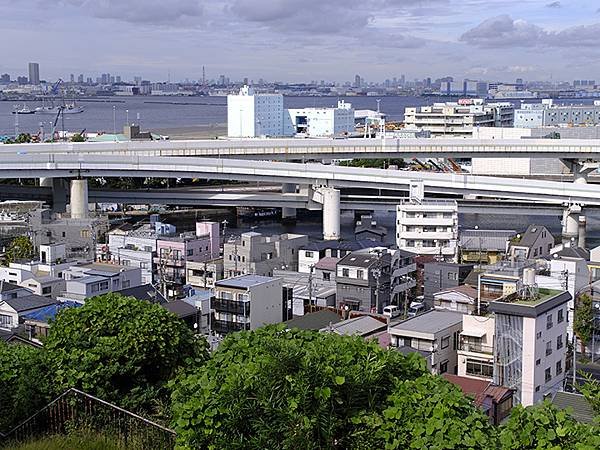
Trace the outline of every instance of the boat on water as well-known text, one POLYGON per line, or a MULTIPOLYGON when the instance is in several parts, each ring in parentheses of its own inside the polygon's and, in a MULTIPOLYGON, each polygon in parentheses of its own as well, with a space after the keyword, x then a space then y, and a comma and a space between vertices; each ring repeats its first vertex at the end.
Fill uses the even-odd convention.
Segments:
POLYGON ((28 106, 24 105, 23 106, 19 108, 18 105, 15 105, 15 109, 12 112, 12 114, 20 114, 18 115, 25 114, 34 114, 35 112, 35 110, 31 110, 28 106))
POLYGON ((62 114, 76 114, 84 112, 84 107, 76 105, 74 102, 58 106, 45 106, 43 105, 39 107, 35 108, 35 113, 40 114, 49 114, 56 115, 62 109, 62 114))

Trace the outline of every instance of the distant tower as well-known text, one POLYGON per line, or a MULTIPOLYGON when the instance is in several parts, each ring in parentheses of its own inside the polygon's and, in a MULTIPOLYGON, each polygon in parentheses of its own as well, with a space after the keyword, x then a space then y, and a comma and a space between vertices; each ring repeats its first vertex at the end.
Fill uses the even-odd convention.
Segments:
POLYGON ((38 63, 29 63, 28 67, 29 75, 29 80, 30 84, 36 85, 40 85, 39 65, 38 63))
POLYGON ((202 69, 202 85, 205 85, 206 83, 206 79, 205 66, 203 66, 202 69))

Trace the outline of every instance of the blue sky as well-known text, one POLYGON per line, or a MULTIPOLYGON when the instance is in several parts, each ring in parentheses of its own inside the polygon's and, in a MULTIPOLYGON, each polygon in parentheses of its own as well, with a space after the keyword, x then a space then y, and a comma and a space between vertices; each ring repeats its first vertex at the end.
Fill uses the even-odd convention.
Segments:
POLYGON ((210 0, 0 0, 0 38, 2 53, 0 73, 25 74, 27 61, 39 61, 42 78, 52 79, 72 73, 94 77, 103 72, 122 74, 126 79, 138 74, 153 79, 166 79, 169 72, 172 80, 201 78, 203 64, 210 79, 223 73, 237 80, 243 77, 298 81, 322 80, 350 81, 357 72, 368 80, 380 80, 406 74, 409 79, 450 75, 491 80, 511 80, 518 77, 533 80, 588 78, 600 80, 600 0, 210 0))

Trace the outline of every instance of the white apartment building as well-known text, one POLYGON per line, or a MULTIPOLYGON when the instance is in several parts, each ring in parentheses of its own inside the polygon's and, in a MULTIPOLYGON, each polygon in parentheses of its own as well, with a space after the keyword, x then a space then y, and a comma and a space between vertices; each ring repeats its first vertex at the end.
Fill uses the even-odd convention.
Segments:
POLYGON ((253 89, 248 86, 243 86, 237 95, 228 95, 227 100, 228 130, 228 137, 238 138, 247 137, 270 136, 281 136, 285 133, 283 128, 284 119, 283 96, 280 94, 261 94, 255 93, 253 89))
POLYGON ((517 296, 504 297, 500 300, 490 302, 489 310, 495 314, 495 341, 494 356, 496 363, 494 370, 494 383, 513 389, 515 403, 527 406, 535 404, 561 390, 565 375, 565 360, 567 344, 567 324, 568 306, 571 296, 568 292, 540 288, 536 296, 525 298, 517 296))
POLYGON ((141 269, 142 279, 142 284, 153 284, 156 270, 152 257, 156 254, 156 248, 157 234, 154 226, 147 224, 133 230, 125 231, 118 229, 108 233, 108 260, 116 264, 133 267, 137 267, 141 269))
POLYGON ((410 107, 405 108, 405 123, 408 128, 415 128, 429 131, 433 137, 440 136, 472 137, 474 132, 480 127, 513 127, 514 107, 511 103, 486 103, 481 99, 464 99, 457 102, 434 103, 432 106, 410 107))
POLYGON ((284 134, 288 136, 301 135, 299 136, 318 137, 343 136, 352 133, 355 129, 355 114, 350 103, 346 103, 342 100, 338 102, 337 108, 314 108, 286 109, 284 116, 284 134))
POLYGON ((445 200, 419 199, 414 197, 397 205, 396 242, 399 249, 422 255, 438 255, 445 259, 451 260, 455 259, 457 253, 458 231, 458 203, 454 200, 445 200))
POLYGON ((492 381, 494 370, 494 343, 495 319, 493 315, 482 316, 470 315, 465 314, 462 318, 462 330, 460 334, 457 353, 458 359, 458 375, 466 377, 488 380, 492 381))

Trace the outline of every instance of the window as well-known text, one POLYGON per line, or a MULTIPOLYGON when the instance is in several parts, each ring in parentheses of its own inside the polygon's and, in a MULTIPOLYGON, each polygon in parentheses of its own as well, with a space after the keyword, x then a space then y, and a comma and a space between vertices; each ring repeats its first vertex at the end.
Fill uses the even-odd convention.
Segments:
POLYGON ((364 271, 362 270, 357 270, 357 278, 359 279, 363 279, 364 277, 364 271))
POLYGON ((11 328, 12 326, 12 316, 8 315, 0 314, 0 327, 7 328, 11 328))
POLYGON ((539 385, 535 387, 535 392, 539 392, 540 390, 540 386, 539 385))
POLYGON ((47 286, 42 288, 42 295, 47 295, 51 294, 52 289, 51 286, 47 286))
POLYGON ((448 280, 457 280, 457 273, 453 272, 449 272, 448 275, 448 280))
POLYGON ((450 342, 450 336, 446 336, 441 339, 441 348, 444 349, 448 347, 450 342))
POLYGON ((445 362, 440 363, 440 368, 439 373, 442 374, 447 372, 448 370, 448 360, 444 361, 445 362))
POLYGON ((125 289, 129 288, 131 284, 131 281, 129 280, 124 280, 122 283, 122 288, 125 289))
POLYGON ((537 359, 536 362, 536 366, 539 366, 541 363, 541 359, 537 359))
POLYGON ((187 256, 193 256, 193 249, 188 249, 187 252, 187 256))
POLYGON ((547 342, 546 343, 546 356, 547 356, 551 355, 553 350, 552 349, 552 343, 553 342, 549 341, 547 342))
POLYGON ((471 375, 483 377, 493 377, 493 364, 489 362, 477 360, 467 360, 466 373, 471 375))
POLYGON ((81 230, 80 232, 80 236, 83 238, 88 238, 90 237, 90 233, 89 230, 81 230))
POLYGON ((556 344, 557 350, 560 350, 563 346, 563 340, 562 335, 559 335, 556 340, 556 344))
POLYGON ((536 339, 540 339, 542 336, 542 332, 540 331, 541 332, 537 332, 536 335, 536 339))
POLYGON ((552 314, 548 314, 547 317, 547 324, 546 326, 547 330, 552 328, 553 327, 553 323, 552 314))
POLYGON ((146 262, 141 262, 140 264, 140 268, 143 269, 148 269, 148 263, 146 262))
POLYGON ((313 252, 311 251, 307 251, 306 250, 305 255, 308 258, 312 258, 313 256, 313 252))
POLYGON ((332 275, 328 272, 323 272, 323 280, 326 281, 330 281, 331 279, 330 275, 332 275))
POLYGON ((109 287, 109 282, 108 280, 106 281, 102 281, 99 286, 101 290, 107 290, 109 287))
POLYGON ((560 309, 557 314, 557 323, 562 323, 564 320, 564 311, 561 309, 560 309))
POLYGON ((551 372, 551 368, 546 368, 545 371, 545 381, 546 383, 550 381, 552 377, 551 372))
POLYGON ((563 371, 562 366, 562 360, 560 360, 556 362, 556 375, 560 375, 562 372, 563 371))
POLYGON ((144 246, 144 251, 147 252, 152 252, 152 247, 150 246, 144 246))
POLYGON ((349 269, 345 268, 343 268, 342 271, 342 276, 345 277, 349 277, 349 269))

